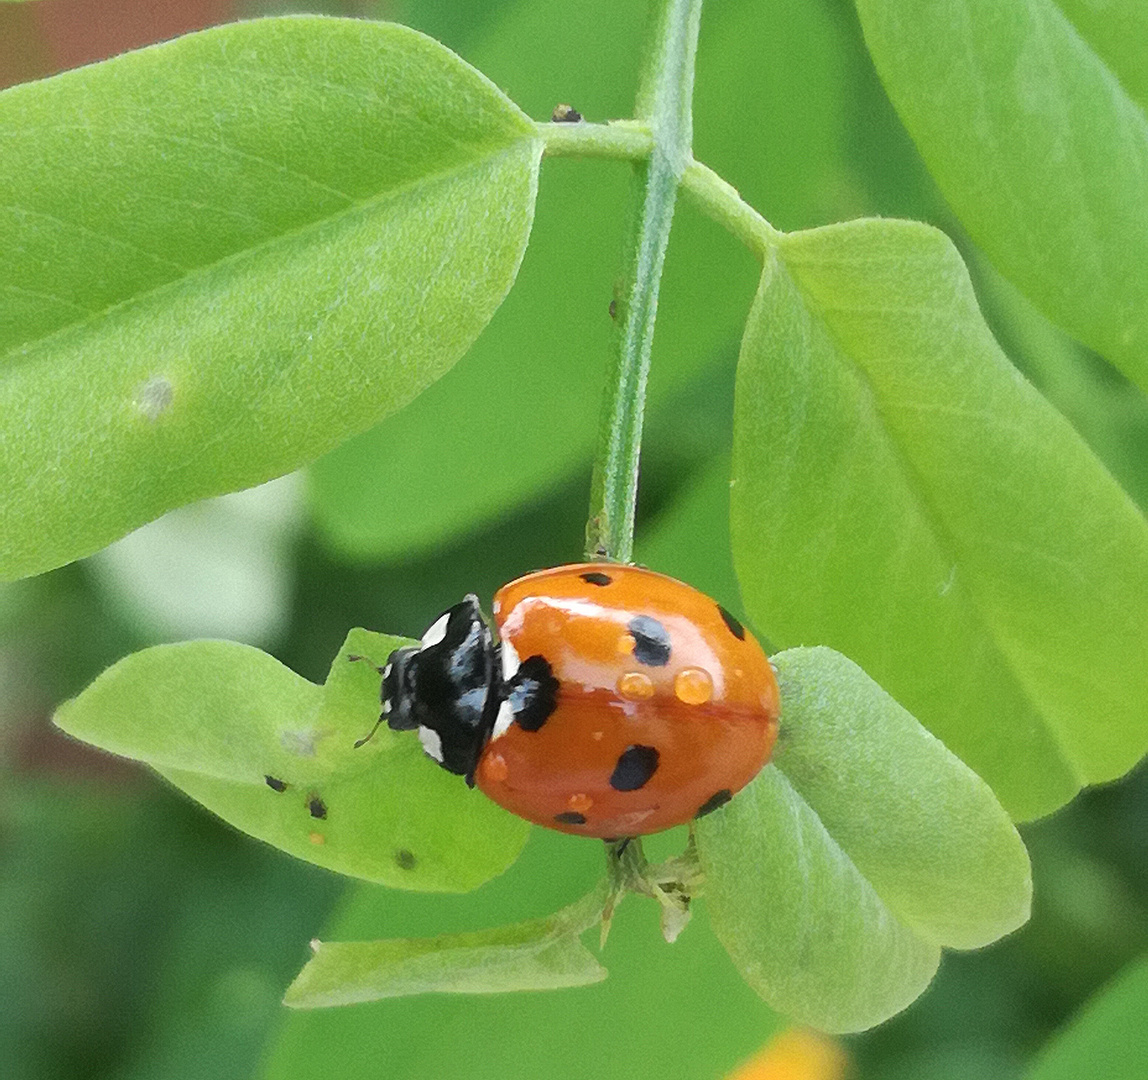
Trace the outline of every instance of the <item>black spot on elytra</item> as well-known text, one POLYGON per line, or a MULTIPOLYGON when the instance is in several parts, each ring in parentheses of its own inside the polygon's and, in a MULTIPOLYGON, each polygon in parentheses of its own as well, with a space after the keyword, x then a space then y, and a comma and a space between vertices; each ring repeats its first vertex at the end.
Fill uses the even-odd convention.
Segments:
POLYGON ((417 860, 414 854, 406 849, 400 849, 395 852, 394 858, 398 867, 404 870, 413 870, 417 864, 417 860))
POLYGON ((559 682, 554 676, 549 662, 542 655, 533 655, 523 660, 508 686, 506 697, 510 704, 514 720, 522 729, 532 732, 539 731, 556 707, 559 682))
POLYGON ((729 611, 719 604, 718 609, 721 616, 727 627, 733 635, 740 640, 744 640, 745 636, 745 632, 744 627, 741 622, 732 615, 729 611))
POLYGON ((265 783, 273 790, 280 793, 285 791, 288 786, 286 782, 270 775, 265 775, 265 783))
POLYGON ((696 820, 716 810, 727 803, 732 799, 732 792, 728 789, 721 789, 712 795, 697 811, 694 816, 696 820))
POLYGON ((670 661, 671 647, 669 635, 663 624, 653 617, 645 615, 637 615, 628 623, 628 631, 633 636, 635 643, 633 655, 638 662, 647 666, 665 666, 670 661))
POLYGON ((322 799, 317 796, 312 796, 308 803, 308 809, 311 816, 317 819, 325 819, 327 815, 327 809, 325 804, 322 799))
POLYGON ((575 811, 566 811, 555 815, 554 820, 560 823, 578 825, 585 824, 587 820, 583 814, 575 811))
POLYGON ((658 766, 659 754, 655 748, 641 745, 634 745, 627 748, 619 757, 609 782, 614 789, 620 791, 634 791, 644 786, 654 774, 658 766))
POLYGON ((586 582, 598 586, 606 586, 612 583, 612 578, 606 573, 595 571, 580 574, 581 579, 586 582))

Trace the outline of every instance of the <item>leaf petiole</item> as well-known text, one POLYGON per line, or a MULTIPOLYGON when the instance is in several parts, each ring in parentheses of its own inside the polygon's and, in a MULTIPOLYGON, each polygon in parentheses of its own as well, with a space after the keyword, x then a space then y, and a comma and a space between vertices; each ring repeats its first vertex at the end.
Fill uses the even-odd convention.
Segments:
POLYGON ((783 234, 778 230, 755 209, 742 199, 738 191, 718 174, 700 162, 691 159, 682 177, 682 186, 699 208, 745 244, 763 263, 783 234))
POLYGON ((640 161, 648 158, 652 152, 654 141, 648 125, 638 120, 620 120, 606 123, 565 123, 549 121, 537 123, 538 134, 544 143, 546 156, 603 157, 622 160, 640 161))
MULTIPOLYGON (((699 208, 740 240, 763 261, 782 234, 753 207, 742 198, 737 190, 712 169, 691 157, 681 176, 681 185, 699 208)), ((641 162, 651 155, 654 143, 648 125, 636 120, 619 120, 602 124, 583 121, 575 124, 539 122, 536 127, 545 147, 544 156, 568 156, 606 158, 641 162)))

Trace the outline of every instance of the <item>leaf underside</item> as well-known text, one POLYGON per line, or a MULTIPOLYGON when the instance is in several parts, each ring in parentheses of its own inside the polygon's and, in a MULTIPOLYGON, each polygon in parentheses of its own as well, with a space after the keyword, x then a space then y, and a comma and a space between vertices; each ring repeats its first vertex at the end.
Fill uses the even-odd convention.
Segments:
POLYGON ((445 934, 430 938, 314 943, 315 954, 285 994, 285 1004, 298 1008, 314 1008, 432 992, 480 994, 525 990, 549 990, 601 982, 608 974, 578 938, 601 909, 601 896, 595 894, 549 917, 483 931, 445 934))
POLYGON ((827 648, 795 649, 774 655, 783 701, 782 727, 774 759, 728 806, 696 823, 698 850, 706 876, 706 899, 713 927, 747 981, 776 1009, 798 1022, 836 1033, 871 1027, 906 1007, 926 988, 939 962, 941 946, 975 949, 1023 925, 1029 914, 1032 876, 1023 843, 989 787, 852 662, 827 648))
POLYGON ((400 888, 428 891, 467 891, 499 873, 516 859, 529 827, 427 760, 414 733, 395 733, 382 726, 362 748, 354 744, 371 730, 379 714, 379 674, 371 663, 349 661, 349 655, 365 656, 381 666, 393 649, 409 642, 363 630, 351 630, 324 686, 315 686, 258 649, 224 641, 197 641, 155 647, 132 654, 103 673, 88 689, 59 708, 55 722, 66 732, 112 752, 144 762, 229 823, 296 856, 338 872, 400 888))

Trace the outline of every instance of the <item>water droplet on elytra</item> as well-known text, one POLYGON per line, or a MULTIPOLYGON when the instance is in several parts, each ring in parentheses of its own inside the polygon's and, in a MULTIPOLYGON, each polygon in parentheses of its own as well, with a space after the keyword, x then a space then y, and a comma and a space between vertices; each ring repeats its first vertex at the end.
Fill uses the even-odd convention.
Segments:
POLYGON ((713 697, 713 680, 709 673, 701 668, 685 668, 678 672, 674 682, 674 692, 678 699, 689 705, 698 705, 706 703, 713 697))
POLYGON ((617 690, 622 697, 634 700, 648 699, 654 695, 654 686, 649 676, 641 672, 627 672, 619 677, 617 684, 617 690))

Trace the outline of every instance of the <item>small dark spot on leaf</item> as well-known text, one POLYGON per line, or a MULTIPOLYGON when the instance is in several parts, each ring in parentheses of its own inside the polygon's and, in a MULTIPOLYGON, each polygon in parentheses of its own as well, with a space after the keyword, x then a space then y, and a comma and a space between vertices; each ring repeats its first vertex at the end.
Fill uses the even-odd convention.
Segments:
POLYGON ((327 808, 322 799, 317 796, 312 796, 308 803, 308 809, 311 816, 317 819, 325 819, 327 815, 327 808))
POLYGON ((617 318, 617 303, 616 299, 611 299, 608 309, 609 316, 612 320, 617 318))
POLYGON ((406 849, 400 849, 395 852, 395 862, 402 870, 413 870, 417 864, 417 860, 414 854, 406 849))
POLYGON ((288 786, 286 782, 270 775, 265 775, 265 783, 273 790, 277 792, 284 792, 288 786))
POLYGON ((554 820, 558 823, 579 825, 585 824, 587 820, 583 814, 575 811, 566 811, 555 815, 554 820))
POLYGON ((612 578, 606 573, 595 571, 580 574, 581 579, 586 582, 598 586, 606 586, 612 583, 612 578))

